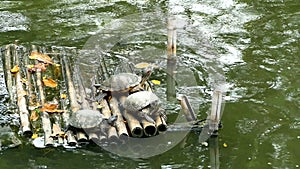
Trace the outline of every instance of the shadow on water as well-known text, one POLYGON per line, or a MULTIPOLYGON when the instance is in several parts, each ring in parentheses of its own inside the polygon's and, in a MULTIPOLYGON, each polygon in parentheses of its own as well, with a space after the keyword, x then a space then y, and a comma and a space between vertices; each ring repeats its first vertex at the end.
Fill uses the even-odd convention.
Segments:
MULTIPOLYGON (((166 66, 166 47, 167 33, 166 24, 167 14, 175 15, 178 19, 177 55, 179 58, 177 68, 177 92, 188 95, 193 107, 198 113, 199 118, 205 116, 210 106, 212 90, 218 83, 226 81, 226 105, 223 118, 224 127, 217 138, 209 143, 209 147, 198 144, 198 134, 191 133, 179 144, 163 154, 146 159, 131 159, 120 157, 92 147, 76 150, 48 149, 38 150, 27 144, 0 152, 0 168, 122 168, 209 168, 213 168, 211 154, 218 154, 219 160, 214 168, 273 168, 298 168, 300 120, 298 113, 300 105, 299 79, 296 75, 300 73, 299 62, 299 39, 300 35, 298 30, 299 4, 297 0, 279 1, 218 0, 214 1, 162 1, 156 2, 142 1, 83 1, 75 0, 70 3, 66 1, 53 2, 45 1, 34 2, 16 1, 0 1, 0 44, 4 45, 13 42, 17 39, 26 44, 75 46, 82 49, 83 53, 87 52, 84 47, 90 37, 97 35, 107 28, 127 28, 136 27, 126 37, 113 44, 105 54, 111 58, 124 58, 136 63, 144 61, 154 63, 162 67, 166 66), (120 19, 140 14, 141 18, 145 16, 144 22, 130 25, 122 23, 120 19), (146 13, 156 13, 156 19, 149 17, 146 13), (159 27, 152 28, 158 21, 159 27)), ((165 99, 165 80, 166 74, 164 69, 158 69, 151 78, 162 81, 160 86, 154 86, 160 98, 165 99)), ((86 68, 90 63, 95 64, 96 56, 82 59, 82 71, 87 74, 93 73, 93 66, 86 68)), ((175 116, 178 107, 172 106, 169 112, 170 117, 175 116)), ((112 59, 110 64, 117 64, 116 60, 112 59)))

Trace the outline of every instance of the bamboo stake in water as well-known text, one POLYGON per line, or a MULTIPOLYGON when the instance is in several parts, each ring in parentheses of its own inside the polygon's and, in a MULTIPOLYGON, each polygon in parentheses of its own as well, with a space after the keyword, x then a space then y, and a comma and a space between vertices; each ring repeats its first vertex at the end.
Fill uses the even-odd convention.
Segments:
POLYGON ((167 51, 167 92, 166 90, 167 96, 167 100, 171 100, 175 99, 176 94, 175 87, 174 73, 176 68, 176 31, 175 22, 176 24, 175 18, 168 18, 168 32, 167 51))

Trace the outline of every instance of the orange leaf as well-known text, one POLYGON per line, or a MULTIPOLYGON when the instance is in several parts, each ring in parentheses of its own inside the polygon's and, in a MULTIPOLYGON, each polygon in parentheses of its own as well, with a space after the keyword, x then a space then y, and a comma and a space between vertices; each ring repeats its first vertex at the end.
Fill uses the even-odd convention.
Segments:
POLYGON ((54 79, 48 78, 49 79, 43 78, 43 80, 42 80, 44 85, 48 87, 52 87, 53 88, 57 87, 57 83, 53 80, 54 79))
POLYGON ((40 111, 44 112, 53 113, 63 113, 64 111, 65 110, 61 110, 57 109, 58 105, 59 104, 49 103, 45 103, 43 107, 39 109, 41 110, 40 111))
POLYGON ((18 73, 19 71, 19 67, 20 66, 16 65, 10 70, 12 74, 18 73))
POLYGON ((36 121, 39 117, 39 113, 38 115, 37 111, 33 110, 32 112, 31 110, 30 120, 32 121, 36 121))
POLYGON ((48 55, 40 53, 36 51, 34 51, 34 53, 33 51, 29 57, 31 59, 35 59, 42 62, 50 64, 53 64, 53 61, 52 60, 48 55))

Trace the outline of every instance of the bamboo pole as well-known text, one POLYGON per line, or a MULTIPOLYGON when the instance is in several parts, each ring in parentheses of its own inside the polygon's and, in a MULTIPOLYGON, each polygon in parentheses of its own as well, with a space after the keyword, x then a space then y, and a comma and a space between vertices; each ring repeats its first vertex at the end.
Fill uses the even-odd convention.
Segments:
MULTIPOLYGON (((125 110, 122 110, 124 118, 125 118, 129 128, 130 132, 133 137, 142 137, 144 133, 143 129, 140 123, 131 113, 132 112, 128 112, 124 109, 125 110)), ((124 105, 126 98, 126 96, 121 96, 120 99, 121 104, 124 105)))
POLYGON ((107 139, 108 137, 108 139, 111 143, 115 143, 119 141, 119 138, 117 129, 114 127, 109 127, 108 130, 107 134, 108 133, 107 139))
POLYGON ((69 67, 69 63, 66 57, 64 55, 63 58, 65 70, 68 90, 70 98, 70 102, 72 113, 73 113, 77 112, 80 108, 80 106, 77 101, 75 89, 74 84, 73 85, 72 80, 71 71, 69 67))
POLYGON ((76 137, 75 139, 73 131, 69 130, 66 132, 67 141, 68 145, 73 146, 75 146, 77 144, 76 137))
POLYGON ((6 76, 7 74, 6 78, 6 82, 9 95, 10 99, 13 100, 13 94, 14 92, 12 91, 13 87, 11 86, 13 86, 13 82, 12 77, 10 70, 12 69, 12 63, 11 56, 12 58, 11 49, 11 45, 6 45, 5 48, 5 62, 6 76))
POLYGON ((0 103, 4 102, 5 101, 9 98, 9 93, 7 89, 6 80, 7 77, 5 77, 5 64, 3 60, 6 57, 3 57, 3 53, 2 52, 3 48, 0 48, 0 58, 1 56, 0 61, 0 84, 2 88, 0 90, 0 103))
MULTIPOLYGON (((144 118, 143 118, 141 122, 142 126, 144 130, 144 134, 147 136, 154 136, 157 132, 156 124, 154 124, 150 122, 144 118)), ((144 111, 151 111, 147 108, 145 108, 144 111)))
POLYGON ((160 116, 157 116, 155 120, 157 130, 160 132, 166 131, 167 130, 167 126, 166 122, 164 118, 160 116))
MULTIPOLYGON (((52 146, 54 143, 54 141, 52 137, 51 136, 52 134, 51 123, 49 115, 46 111, 42 111, 44 112, 41 112, 41 117, 42 121, 45 140, 45 146, 52 146)), ((40 71, 38 71, 36 72, 37 78, 37 86, 39 91, 41 104, 44 105, 45 103, 45 97, 42 84, 42 76, 40 71)))
MULTIPOLYGON (((52 137, 52 127, 49 115, 46 111, 42 111, 44 112, 41 112, 42 126, 44 133, 44 145, 47 146, 52 146, 54 145, 54 141, 52 137)), ((37 71, 36 74, 36 84, 38 89, 39 95, 40 96, 39 98, 42 106, 43 105, 45 104, 45 98, 42 81, 42 75, 41 71, 37 71)), ((37 51, 37 47, 34 45, 32 45, 32 51, 37 51)), ((38 62, 39 61, 35 61, 37 65, 38 62)))
POLYGON ((124 120, 119 108, 117 99, 116 97, 112 97, 110 101, 110 106, 112 113, 112 114, 117 116, 116 127, 119 137, 124 136, 128 137, 128 133, 127 131, 125 123, 124 125, 124 120))
POLYGON ((178 99, 180 102, 182 109, 187 121, 193 121, 197 120, 197 118, 193 109, 187 97, 183 95, 179 97, 178 98, 178 99))
POLYGON ((176 22, 175 18, 168 18, 168 24, 167 22, 168 32, 167 51, 167 71, 166 69, 167 75, 167 91, 166 89, 167 96, 167 100, 169 100, 169 101, 174 99, 176 95, 175 86, 175 82, 174 78, 176 66, 177 59, 176 56, 176 25, 175 27, 176 22))
MULTIPOLYGON (((60 96, 65 95, 66 95, 67 87, 68 89, 66 82, 67 84, 67 77, 65 67, 63 62, 64 62, 63 58, 60 54, 59 57, 61 68, 62 77, 63 81, 62 79, 59 84, 60 84, 61 87, 60 92, 60 96)), ((63 110, 64 110, 64 114, 63 112, 62 116, 64 127, 67 127, 69 125, 69 121, 70 113, 67 109, 66 102, 66 98, 61 98, 60 100, 60 104, 63 110)))
POLYGON ((213 138, 209 138, 209 142, 210 158, 210 165, 212 169, 219 169, 220 167, 220 162, 219 158, 220 156, 219 152, 218 139, 215 137, 211 137, 213 138))
MULTIPOLYGON (((107 141, 107 137, 109 136, 113 136, 116 132, 116 128, 113 126, 107 126, 107 124, 103 124, 102 126, 101 124, 101 131, 98 136, 99 136, 99 138, 100 142, 104 142, 107 141), (112 132, 114 133, 109 133, 112 132), (114 129, 111 129, 112 128, 114 129)), ((111 115, 111 109, 110 111, 109 106, 106 100, 104 99, 102 99, 99 104, 99 105, 101 108, 101 112, 104 118, 108 119, 111 115)), ((94 109, 96 109, 96 105, 94 105, 94 109)))
POLYGON ((209 129, 215 131, 219 130, 218 129, 219 124, 221 117, 222 100, 222 92, 219 90, 214 90, 212 97, 212 106, 211 110, 210 119, 209 129))
MULTIPOLYGON (((20 118, 21 124, 21 128, 23 135, 30 136, 32 135, 32 132, 30 128, 29 116, 29 112, 27 108, 27 104, 25 96, 27 95, 27 93, 23 88, 23 86, 21 78, 21 72, 19 72, 15 74, 16 87, 17 93, 17 102, 19 109, 20 118)), ((19 57, 20 57, 18 52, 15 46, 14 47, 13 55, 15 60, 15 64, 18 65, 20 64, 19 57)))
POLYGON ((84 132, 80 131, 76 131, 76 136, 78 143, 81 143, 89 141, 88 140, 88 139, 84 132))

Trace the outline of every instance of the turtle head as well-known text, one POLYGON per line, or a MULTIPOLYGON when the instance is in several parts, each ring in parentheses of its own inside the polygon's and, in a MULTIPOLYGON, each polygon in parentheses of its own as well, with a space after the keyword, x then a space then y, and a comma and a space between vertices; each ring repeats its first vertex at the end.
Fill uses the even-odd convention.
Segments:
POLYGON ((153 71, 153 66, 150 64, 149 66, 144 68, 143 70, 142 68, 142 77, 141 84, 142 84, 146 81, 148 80, 151 75, 153 71))

